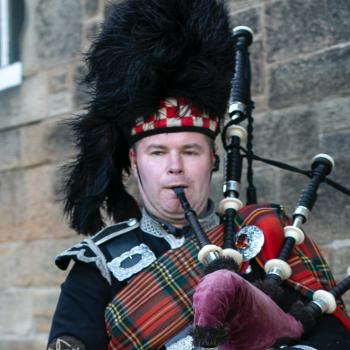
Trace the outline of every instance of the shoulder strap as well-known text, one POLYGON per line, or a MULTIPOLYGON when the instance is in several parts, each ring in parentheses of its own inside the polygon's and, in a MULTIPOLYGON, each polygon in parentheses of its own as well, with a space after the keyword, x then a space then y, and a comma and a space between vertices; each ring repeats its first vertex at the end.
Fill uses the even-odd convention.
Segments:
MULTIPOLYGON (((108 261, 115 257, 111 255, 105 256, 109 246, 115 247, 119 245, 120 247, 119 254, 122 254, 134 241, 129 239, 131 235, 124 235, 136 230, 139 225, 136 219, 132 219, 114 225, 113 225, 103 229, 91 237, 86 238, 81 242, 69 248, 61 253, 55 258, 55 262, 58 267, 63 270, 67 269, 71 260, 88 264, 98 269, 103 277, 111 284, 112 280, 111 272, 108 267, 108 261), (127 245, 117 244, 122 241, 126 241, 130 243, 127 245)), ((115 251, 116 255, 118 252, 115 251)))

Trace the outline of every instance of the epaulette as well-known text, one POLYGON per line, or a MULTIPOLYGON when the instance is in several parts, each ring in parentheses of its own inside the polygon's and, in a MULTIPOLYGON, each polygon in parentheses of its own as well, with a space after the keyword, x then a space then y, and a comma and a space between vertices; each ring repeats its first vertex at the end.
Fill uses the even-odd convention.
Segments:
POLYGON ((114 256, 107 251, 112 249, 115 256, 117 254, 122 255, 127 250, 132 248, 131 246, 136 244, 134 239, 129 235, 124 234, 134 232, 139 226, 137 219, 130 219, 105 228, 104 228, 93 236, 85 239, 81 242, 60 253, 55 259, 55 263, 61 270, 66 270, 71 260, 84 263, 89 264, 98 269, 103 277, 111 284, 112 280, 111 272, 114 274, 110 266, 108 265, 113 264, 114 256))

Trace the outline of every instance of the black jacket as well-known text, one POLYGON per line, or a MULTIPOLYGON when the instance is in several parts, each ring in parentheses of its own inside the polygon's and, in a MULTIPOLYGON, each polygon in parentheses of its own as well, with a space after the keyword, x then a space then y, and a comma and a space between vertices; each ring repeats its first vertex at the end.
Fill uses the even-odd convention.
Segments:
MULTIPOLYGON (((74 265, 61 287, 61 292, 52 323, 51 331, 49 337, 49 344, 56 339, 68 336, 81 340, 87 350, 107 350, 108 340, 104 320, 104 314, 106 306, 113 298, 126 284, 128 279, 119 282, 112 274, 108 277, 103 269, 103 263, 96 262, 104 257, 107 264, 117 256, 137 245, 146 244, 154 253, 157 258, 171 248, 165 239, 153 236, 142 231, 137 225, 128 227, 128 222, 109 227, 93 237, 92 241, 97 245, 103 257, 97 257, 94 249, 90 249, 88 244, 79 244, 69 249, 57 257, 56 264, 63 269, 67 268, 70 260, 75 260, 74 265)), ((289 349, 311 349, 304 346, 311 347, 318 350, 341 350, 350 349, 350 333, 346 331, 338 319, 330 314, 321 318, 315 330, 295 345, 291 344, 289 349)), ((296 300, 302 299, 300 294, 290 288, 284 287, 284 293, 281 308, 287 311, 296 300)), ((253 282, 263 277, 264 271, 253 261, 251 263, 252 271, 244 276, 248 281, 253 282)))

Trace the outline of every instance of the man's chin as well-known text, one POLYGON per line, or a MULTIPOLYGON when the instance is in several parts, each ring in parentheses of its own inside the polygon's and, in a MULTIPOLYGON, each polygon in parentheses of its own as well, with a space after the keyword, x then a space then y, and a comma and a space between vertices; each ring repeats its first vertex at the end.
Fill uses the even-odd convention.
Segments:
POLYGON ((184 212, 182 208, 168 208, 164 211, 168 217, 180 218, 184 218, 185 216, 184 212))
POLYGON ((172 219, 177 221, 181 220, 185 220, 185 216, 183 208, 180 206, 170 206, 165 208, 164 209, 164 214, 167 218, 172 219))

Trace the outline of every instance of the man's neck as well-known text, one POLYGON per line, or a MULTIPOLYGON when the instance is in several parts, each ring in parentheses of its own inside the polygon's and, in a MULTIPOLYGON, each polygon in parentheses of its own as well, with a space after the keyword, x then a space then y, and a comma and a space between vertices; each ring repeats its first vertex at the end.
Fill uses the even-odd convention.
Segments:
MULTIPOLYGON (((153 215, 145 207, 143 210, 143 217, 147 216, 150 219, 156 223, 161 227, 168 233, 178 236, 184 235, 184 232, 188 232, 190 228, 186 220, 180 224, 174 224, 173 222, 165 221, 164 219, 160 219, 153 215)), ((200 223, 204 231, 206 231, 218 225, 219 223, 219 218, 215 211, 214 203, 209 199, 207 208, 206 212, 198 217, 200 223)))

